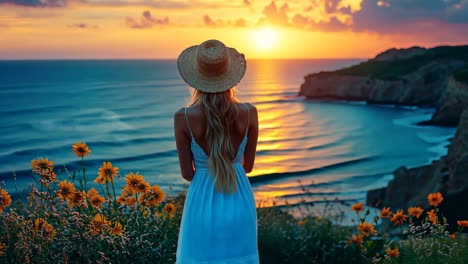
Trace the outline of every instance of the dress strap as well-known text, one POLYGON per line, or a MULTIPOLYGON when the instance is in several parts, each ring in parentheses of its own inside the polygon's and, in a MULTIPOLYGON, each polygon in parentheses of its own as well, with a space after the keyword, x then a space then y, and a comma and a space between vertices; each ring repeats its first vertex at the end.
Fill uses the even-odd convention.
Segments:
POLYGON ((247 125, 245 133, 245 135, 246 137, 248 133, 249 123, 249 107, 247 104, 247 125))
POLYGON ((186 112, 187 108, 184 108, 185 113, 185 117, 187 124, 188 128, 190 132, 191 137, 193 137, 193 134, 191 130, 187 115, 187 110, 186 112))

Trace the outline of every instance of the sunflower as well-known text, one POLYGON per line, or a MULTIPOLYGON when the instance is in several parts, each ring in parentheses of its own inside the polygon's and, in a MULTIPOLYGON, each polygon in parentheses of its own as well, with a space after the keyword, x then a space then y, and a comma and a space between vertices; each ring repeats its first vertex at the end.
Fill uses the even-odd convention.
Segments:
POLYGON ((387 248, 386 251, 387 255, 392 258, 397 257, 398 257, 400 253, 399 252, 398 248, 396 248, 392 250, 391 248, 387 248))
POLYGON ((60 189, 57 193, 58 196, 64 200, 68 200, 72 198, 73 195, 76 190, 74 185, 72 182, 68 182, 65 180, 59 183, 59 189, 60 189))
POLYGON ((389 207, 384 207, 381 212, 380 214, 381 218, 391 218, 391 215, 394 213, 392 212, 391 212, 389 207))
POLYGON ((92 188, 88 191, 87 196, 89 198, 90 198, 95 195, 99 195, 98 191, 94 188, 92 188))
POLYGON ((150 184, 148 183, 149 182, 144 181, 140 182, 137 186, 137 188, 139 193, 143 193, 147 192, 150 188, 150 184))
POLYGON ((122 235, 123 233, 123 226, 117 221, 112 221, 109 227, 109 233, 113 235, 122 235))
POLYGON ((90 152, 91 154, 91 151, 87 145, 87 144, 83 142, 79 142, 72 145, 72 151, 74 151, 77 157, 83 157, 89 155, 90 152))
POLYGON ((164 199, 165 194, 164 191, 162 191, 158 185, 153 185, 152 187, 143 194, 140 198, 140 203, 142 203, 145 201, 150 205, 154 205, 162 202, 164 199))
POLYGON ((357 226, 357 230, 358 230, 364 235, 367 237, 372 233, 375 235, 377 235, 377 231, 375 230, 373 225, 364 221, 357 226))
POLYGON ((139 186, 141 182, 144 182, 143 178, 144 177, 137 172, 135 174, 132 172, 131 172, 125 176, 126 185, 124 188, 124 190, 126 190, 131 193, 138 193, 139 191, 138 185, 139 186))
POLYGON ((84 205, 84 201, 85 201, 86 194, 84 191, 80 191, 76 190, 71 196, 71 198, 69 198, 69 207, 80 207, 84 205))
POLYGON ((136 197, 132 196, 133 197, 129 197, 125 202, 128 206, 132 206, 135 205, 136 201, 136 197))
POLYGON ((351 239, 349 240, 349 244, 356 244, 360 245, 363 244, 363 238, 362 234, 357 234, 359 235, 353 235, 351 239))
POLYGON ((36 232, 41 233, 45 235, 45 237, 52 238, 56 236, 56 231, 51 224, 50 224, 43 218, 37 218, 34 223, 33 230, 36 232))
POLYGON ((437 207, 443 200, 444 199, 441 193, 439 192, 435 192, 437 193, 432 193, 428 195, 427 199, 428 199, 429 204, 435 207, 437 207))
POLYGON ((131 196, 133 194, 131 193, 126 190, 125 190, 123 191, 122 191, 121 195, 117 198, 117 202, 122 205, 127 203, 127 202, 131 196))
POLYGON ((427 212, 427 214, 429 218, 430 221, 435 225, 437 224, 437 220, 438 220, 436 213, 435 214, 434 209, 430 210, 432 211, 427 212))
POLYGON ((364 206, 362 202, 358 202, 360 203, 354 204, 352 206, 352 210, 355 211, 357 212, 355 213, 359 213, 359 212, 364 210, 364 206))
POLYGON ((92 188, 88 191, 88 192, 87 196, 91 204, 92 205, 98 207, 102 207, 103 203, 105 200, 105 198, 99 195, 98 191, 96 189, 92 188))
POLYGON ((94 181, 101 184, 106 183, 104 182, 114 181, 114 177, 117 177, 119 168, 117 167, 113 167, 111 162, 103 162, 103 164, 99 169, 98 176, 94 181))
POLYGON ((174 214, 176 209, 174 204, 172 203, 166 203, 163 210, 164 210, 164 212, 172 215, 173 214, 174 214))
POLYGON ((459 226, 464 228, 468 227, 468 220, 458 220, 457 223, 459 226))
POLYGON ((0 188, 0 212, 1 212, 6 208, 10 206, 12 201, 11 197, 7 191, 3 189, 0 188))
POLYGON ((408 207, 408 211, 409 215, 414 216, 418 219, 419 219, 419 218, 423 212, 423 209, 419 207, 410 207, 409 209, 408 207))
POLYGON ((101 214, 96 214, 94 218, 91 220, 90 224, 89 229, 92 235, 97 235, 102 233, 106 231, 109 226, 109 223, 107 219, 101 214))
POLYGON ((391 222, 395 224, 393 225, 402 224, 406 221, 407 215, 404 214, 402 209, 396 212, 391 219, 391 222))
POLYGON ((54 166, 54 162, 53 161, 49 161, 48 158, 46 158, 38 157, 37 160, 32 160, 31 163, 32 170, 49 170, 49 171, 53 170, 54 166))

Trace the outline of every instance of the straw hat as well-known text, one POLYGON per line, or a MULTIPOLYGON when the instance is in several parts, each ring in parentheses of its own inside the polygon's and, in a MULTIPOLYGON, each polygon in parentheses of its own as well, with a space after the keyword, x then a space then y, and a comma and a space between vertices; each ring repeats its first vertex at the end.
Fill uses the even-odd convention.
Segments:
POLYGON ((223 92, 230 89, 240 82, 246 70, 246 63, 244 55, 239 53, 233 48, 226 47, 223 43, 217 40, 208 40, 198 45, 189 47, 180 54, 177 61, 177 66, 180 74, 183 79, 189 86, 206 93, 214 93, 223 92))

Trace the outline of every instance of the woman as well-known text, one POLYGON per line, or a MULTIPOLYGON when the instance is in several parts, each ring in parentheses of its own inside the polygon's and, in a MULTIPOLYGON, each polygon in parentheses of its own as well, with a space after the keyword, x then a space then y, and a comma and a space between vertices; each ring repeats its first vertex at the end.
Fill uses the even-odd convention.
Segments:
POLYGON ((216 40, 208 40, 197 46, 189 47, 180 54, 177 63, 179 72, 186 83, 195 89, 192 106, 176 111, 174 118, 175 137, 182 177, 191 182, 187 193, 180 230, 177 252, 177 263, 182 264, 240 263, 244 264, 258 263, 256 208, 252 190, 246 174, 253 170, 258 134, 258 121, 256 108, 249 103, 240 103, 235 99, 232 88, 241 80, 245 72, 246 66, 244 55, 216 40))

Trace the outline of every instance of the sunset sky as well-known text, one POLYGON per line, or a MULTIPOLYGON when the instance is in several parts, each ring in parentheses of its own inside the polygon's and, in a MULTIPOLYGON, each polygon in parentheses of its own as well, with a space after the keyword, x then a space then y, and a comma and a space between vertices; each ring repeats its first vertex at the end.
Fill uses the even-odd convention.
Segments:
POLYGON ((195 0, 191 1, 171 0, 162 1, 156 0, 0 0, 0 59, 104 58, 176 58, 185 47, 198 44, 207 39, 218 39, 245 54, 247 58, 367 58, 391 47, 403 48, 417 45, 426 47, 468 44, 468 0, 298 0, 282 1, 260 0, 231 0, 225 1, 195 0))

